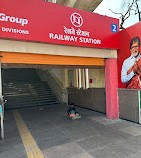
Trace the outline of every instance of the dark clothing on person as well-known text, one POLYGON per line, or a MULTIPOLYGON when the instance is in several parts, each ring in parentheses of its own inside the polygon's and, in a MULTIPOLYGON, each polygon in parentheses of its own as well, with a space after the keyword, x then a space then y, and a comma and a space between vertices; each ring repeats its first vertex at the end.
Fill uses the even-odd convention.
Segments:
POLYGON ((72 114, 70 113, 76 114, 75 107, 69 107, 68 111, 67 109, 68 114, 72 114))

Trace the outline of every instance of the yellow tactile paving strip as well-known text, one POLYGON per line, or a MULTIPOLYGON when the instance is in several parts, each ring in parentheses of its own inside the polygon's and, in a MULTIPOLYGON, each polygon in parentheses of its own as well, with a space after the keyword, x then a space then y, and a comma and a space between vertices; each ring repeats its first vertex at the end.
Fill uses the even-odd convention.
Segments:
POLYGON ((13 110, 13 114, 17 124, 17 126, 19 130, 20 135, 22 139, 24 145, 28 158, 44 158, 44 157, 41 151, 35 141, 28 129, 19 113, 18 112, 17 110, 13 110))

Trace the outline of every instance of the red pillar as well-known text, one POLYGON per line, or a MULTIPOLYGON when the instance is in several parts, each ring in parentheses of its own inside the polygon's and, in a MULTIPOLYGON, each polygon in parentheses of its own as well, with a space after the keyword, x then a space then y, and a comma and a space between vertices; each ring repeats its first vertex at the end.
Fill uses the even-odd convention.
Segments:
POLYGON ((118 83, 117 66, 117 59, 106 59, 105 64, 105 77, 106 99, 106 106, 107 118, 111 119, 115 119, 119 118, 119 113, 118 108, 119 110, 118 99, 117 89, 118 87, 118 83))

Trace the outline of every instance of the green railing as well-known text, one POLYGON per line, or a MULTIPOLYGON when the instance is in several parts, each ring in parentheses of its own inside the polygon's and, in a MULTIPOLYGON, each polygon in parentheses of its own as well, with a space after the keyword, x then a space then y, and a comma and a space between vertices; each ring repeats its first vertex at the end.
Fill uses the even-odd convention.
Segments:
POLYGON ((4 127, 3 123, 4 119, 4 105, 2 100, 0 98, 0 118, 1 122, 0 120, 1 130, 1 138, 4 139, 4 127))

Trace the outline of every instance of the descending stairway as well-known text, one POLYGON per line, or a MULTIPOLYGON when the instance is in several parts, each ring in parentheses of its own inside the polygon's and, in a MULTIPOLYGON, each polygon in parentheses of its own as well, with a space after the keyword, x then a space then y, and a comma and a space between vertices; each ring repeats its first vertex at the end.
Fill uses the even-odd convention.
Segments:
POLYGON ((8 72, 6 72, 11 70, 3 70, 3 81, 4 79, 3 87, 3 91, 4 99, 7 100, 5 107, 5 109, 12 109, 28 107, 41 106, 45 106, 59 103, 58 100, 47 83, 45 82, 41 82, 35 70, 27 69, 22 70, 20 69, 15 70, 14 68, 8 75, 8 72), (23 75, 26 74, 26 76, 23 75), (13 75, 12 73, 13 70, 13 75))

